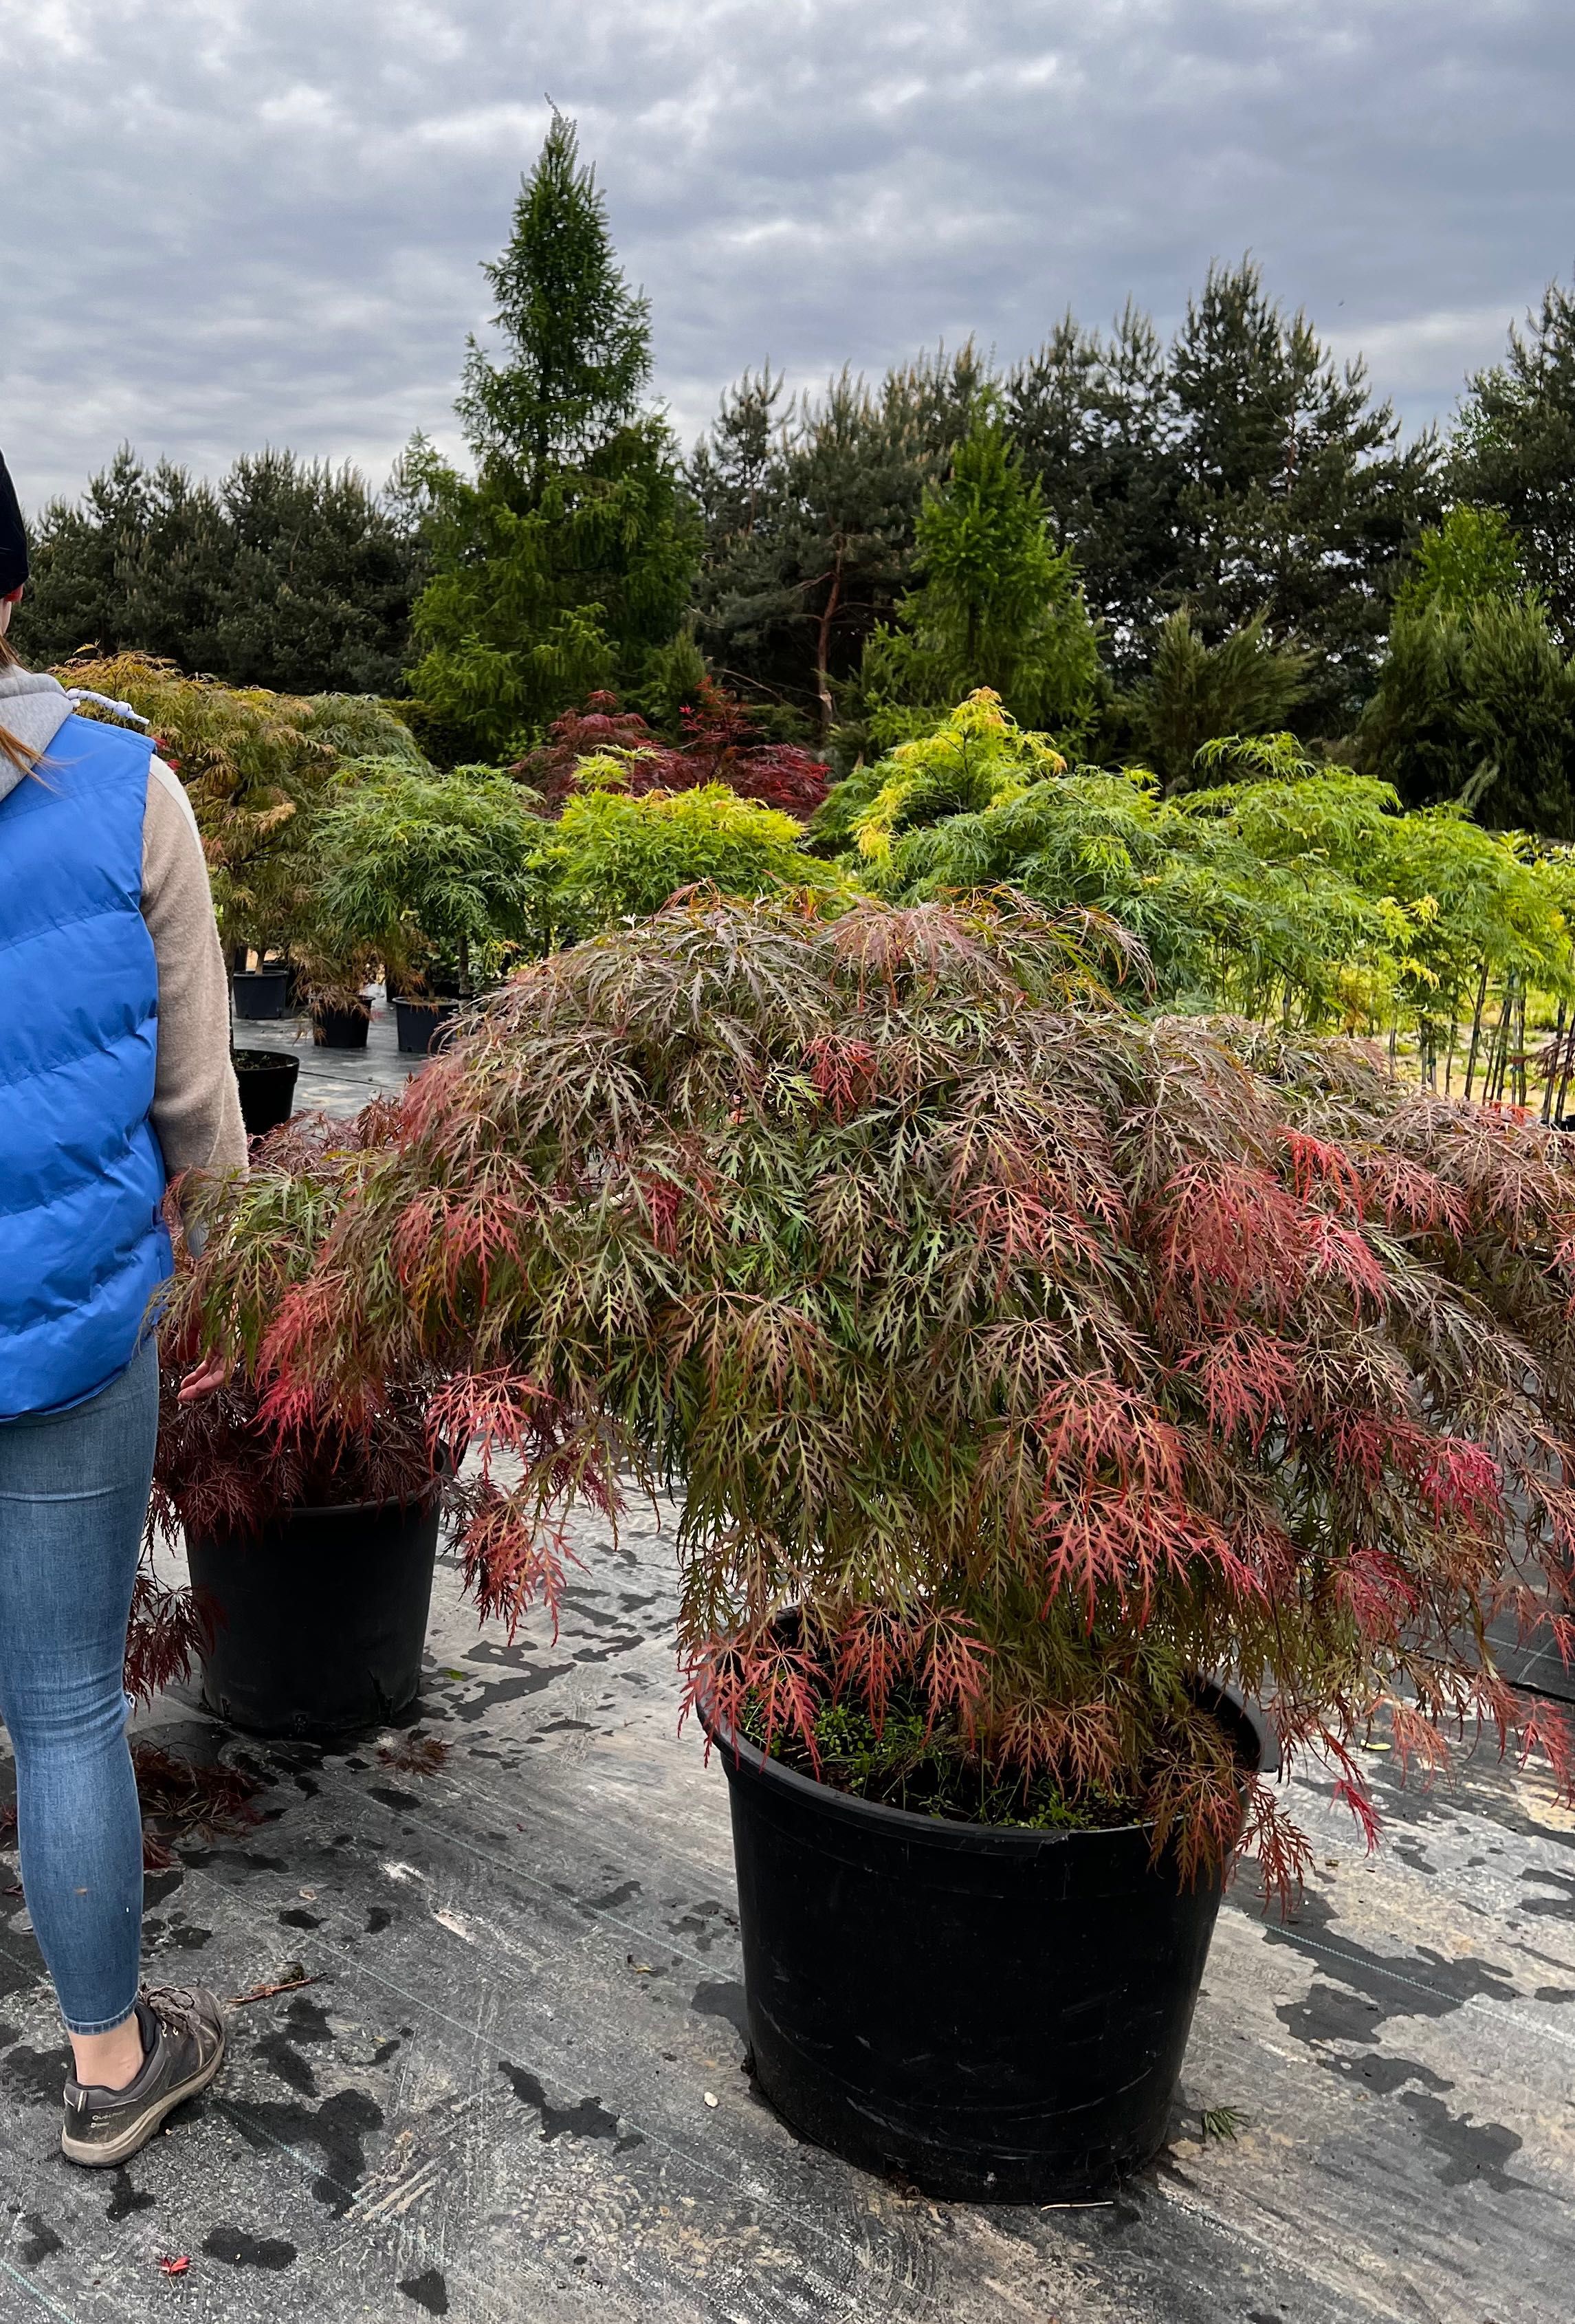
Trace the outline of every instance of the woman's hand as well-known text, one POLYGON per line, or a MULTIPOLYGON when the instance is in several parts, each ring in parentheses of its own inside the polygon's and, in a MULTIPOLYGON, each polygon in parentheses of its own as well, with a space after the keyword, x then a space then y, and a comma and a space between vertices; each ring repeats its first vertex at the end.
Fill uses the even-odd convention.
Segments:
POLYGON ((227 1368, 219 1357, 209 1357, 207 1360, 192 1370, 182 1379, 178 1394, 178 1404, 186 1406, 198 1402, 224 1386, 227 1368))

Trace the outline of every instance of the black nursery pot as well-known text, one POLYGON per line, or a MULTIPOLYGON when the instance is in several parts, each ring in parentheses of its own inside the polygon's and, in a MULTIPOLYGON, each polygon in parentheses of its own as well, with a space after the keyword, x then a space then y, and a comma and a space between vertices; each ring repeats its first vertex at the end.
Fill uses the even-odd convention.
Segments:
POLYGON ((243 1048, 232 1051, 232 1061, 236 1075, 243 1120, 250 1136, 259 1136, 289 1120, 293 1109, 294 1094, 299 1071, 299 1059, 276 1050, 243 1048))
POLYGON ((261 1019, 280 1018, 284 1012, 290 973, 286 966, 252 971, 233 971, 231 980, 235 1015, 239 1019, 261 1019))
POLYGON ((346 1050, 363 1049, 366 1047, 371 1010, 366 1008, 324 1008, 312 1010, 314 1043, 318 1046, 346 1050))
MULTIPOLYGON (((1218 1875, 1186 1888, 1165 1859, 1153 1866, 1147 1828, 1044 1832, 947 1821, 864 1801, 816 1783, 713 1729, 729 1782, 753 2072, 762 2093, 795 2131, 867 2169, 893 2173, 935 2199, 1039 2203, 1100 2197, 1162 2146, 1222 1891, 1218 1875)), ((1258 1765, 1257 1737, 1232 1704, 1221 1705, 1248 1765, 1258 1765)))
POLYGON ((458 1009, 457 1001, 421 1000, 399 995, 394 1001, 399 1052, 408 1055, 426 1055, 441 1047, 458 1009))
POLYGON ((296 1509, 266 1528, 255 1542, 188 1537, 190 1582, 215 1602, 217 1627, 214 1647, 203 1663, 204 1706, 240 1729, 260 1735, 332 1743, 407 1716, 418 1698, 438 1532, 439 1510, 436 1491, 423 1501, 296 1509))

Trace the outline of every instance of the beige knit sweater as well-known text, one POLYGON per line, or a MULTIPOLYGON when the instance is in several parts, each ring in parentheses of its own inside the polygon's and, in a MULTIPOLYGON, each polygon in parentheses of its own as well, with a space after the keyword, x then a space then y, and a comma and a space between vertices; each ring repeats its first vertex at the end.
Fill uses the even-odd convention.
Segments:
MULTIPOLYGON (((207 869, 192 809, 176 774, 156 756, 152 759, 143 819, 142 912, 154 945, 158 979, 156 1087, 151 1119, 170 1178, 190 1170, 220 1172, 246 1167, 247 1145, 231 1062, 228 981, 216 927, 207 869)), ((55 679, 11 664, 0 664, 0 724, 32 752, 44 753, 74 706, 55 679)), ((6 761, 0 757, 0 796, 19 779, 6 761)))
POLYGON ((151 1119, 170 1176, 190 1169, 215 1171, 245 1168, 248 1148, 230 1056, 229 985, 215 920, 207 865, 192 810, 178 777, 161 759, 152 758, 143 823, 142 912, 152 939, 157 964, 159 995, 156 1085, 151 1119))

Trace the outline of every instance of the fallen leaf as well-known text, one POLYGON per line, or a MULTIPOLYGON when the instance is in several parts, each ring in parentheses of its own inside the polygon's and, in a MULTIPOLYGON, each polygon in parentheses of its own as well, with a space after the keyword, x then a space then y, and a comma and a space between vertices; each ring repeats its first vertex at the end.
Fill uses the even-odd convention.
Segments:
POLYGON ((157 2264, 161 2272, 171 2278, 182 2276, 189 2270, 190 2263, 189 2255, 182 2255, 159 2258, 157 2264))

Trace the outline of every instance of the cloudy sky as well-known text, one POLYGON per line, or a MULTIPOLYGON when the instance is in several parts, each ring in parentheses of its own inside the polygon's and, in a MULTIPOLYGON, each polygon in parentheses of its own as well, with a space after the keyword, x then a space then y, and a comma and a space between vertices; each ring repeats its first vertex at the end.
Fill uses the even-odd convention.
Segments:
POLYGON ((723 383, 768 355, 798 383, 973 334, 1008 359, 1035 346, 1061 310, 1104 320, 1129 294, 1169 323, 1213 258, 1252 250, 1284 302, 1303 305, 1343 353, 1361 348, 1411 426, 1450 410, 1466 371, 1498 354, 1507 322, 1575 260, 1575 9, 1569 0, 0 0, 0 438, 28 503, 78 484, 123 439, 209 470, 266 441, 361 462, 377 475, 416 426, 452 445, 451 401, 466 331, 485 325, 479 261, 501 244, 515 185, 538 148, 551 99, 579 120, 628 272, 652 295, 659 388, 686 437, 703 425, 723 383))

